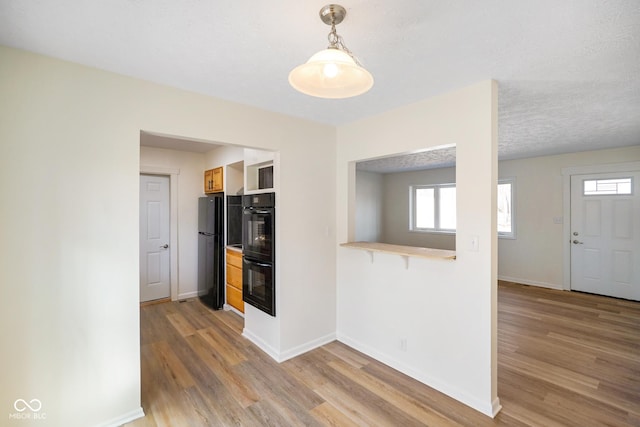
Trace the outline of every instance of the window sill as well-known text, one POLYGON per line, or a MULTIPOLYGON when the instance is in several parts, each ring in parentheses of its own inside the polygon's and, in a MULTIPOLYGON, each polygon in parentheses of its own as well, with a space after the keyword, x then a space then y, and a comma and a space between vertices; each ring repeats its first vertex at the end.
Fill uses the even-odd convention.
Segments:
POLYGON ((456 236, 456 231, 446 230, 424 229, 409 229, 409 233, 429 234, 456 236))

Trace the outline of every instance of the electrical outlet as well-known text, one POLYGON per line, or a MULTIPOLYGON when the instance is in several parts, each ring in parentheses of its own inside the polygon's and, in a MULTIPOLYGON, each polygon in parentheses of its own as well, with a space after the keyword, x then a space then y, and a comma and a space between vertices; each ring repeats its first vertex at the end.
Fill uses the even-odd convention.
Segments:
POLYGON ((400 350, 403 351, 407 351, 407 339, 405 338, 401 338, 400 343, 400 350))

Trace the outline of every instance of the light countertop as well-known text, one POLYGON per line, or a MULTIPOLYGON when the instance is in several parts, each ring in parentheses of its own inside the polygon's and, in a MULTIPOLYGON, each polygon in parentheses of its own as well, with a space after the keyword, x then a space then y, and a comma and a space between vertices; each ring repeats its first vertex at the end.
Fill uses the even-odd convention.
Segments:
POLYGON ((452 260, 456 259, 456 251, 428 248, 407 246, 373 242, 348 242, 346 243, 342 243, 341 246, 356 249, 364 250, 372 252, 377 252, 393 254, 410 257, 429 258, 443 259, 452 260))

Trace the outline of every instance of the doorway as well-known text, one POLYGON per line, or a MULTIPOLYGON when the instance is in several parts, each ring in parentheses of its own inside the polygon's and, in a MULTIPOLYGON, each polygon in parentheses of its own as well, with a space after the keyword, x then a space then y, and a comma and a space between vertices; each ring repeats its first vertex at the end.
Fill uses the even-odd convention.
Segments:
POLYGON ((640 301, 640 170, 620 170, 611 172, 575 173, 570 175, 570 224, 569 228, 570 262, 570 289, 597 294, 640 301))
POLYGON ((140 174, 140 181, 140 302, 145 302, 169 298, 171 294, 171 260, 169 248, 170 244, 170 178, 166 176, 140 174))

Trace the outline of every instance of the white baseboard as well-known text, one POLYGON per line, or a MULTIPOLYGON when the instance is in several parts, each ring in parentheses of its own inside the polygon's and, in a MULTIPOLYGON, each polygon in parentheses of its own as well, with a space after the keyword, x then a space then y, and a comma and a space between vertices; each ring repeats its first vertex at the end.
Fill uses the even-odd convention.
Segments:
POLYGON ((493 414, 492 418, 496 418, 494 417, 500 412, 502 408, 499 398, 496 398, 492 403, 492 410, 493 414))
POLYGON ((283 362, 290 359, 324 345, 336 340, 336 333, 332 333, 325 336, 308 342, 304 344, 300 345, 288 350, 281 353, 279 362, 283 362))
POLYGON ((474 409, 485 415, 493 418, 501 408, 498 398, 492 402, 484 402, 453 386, 440 379, 435 378, 424 374, 388 355, 359 342, 343 334, 337 333, 337 340, 385 364, 441 392, 474 409))
POLYGON ((110 420, 97 425, 96 427, 119 427, 125 424, 145 416, 143 409, 141 407, 137 409, 121 415, 110 420))
POLYGON ((234 307, 229 305, 225 303, 223 307, 224 310, 227 311, 231 311, 240 316, 244 318, 244 313, 241 312, 234 307))
POLYGON ((195 298, 199 296, 198 293, 198 291, 195 291, 191 292, 179 293, 177 300, 182 300, 186 299, 195 298))
POLYGON ((307 352, 326 344, 336 340, 336 334, 332 333, 314 340, 308 342, 283 352, 279 352, 250 331, 245 328, 244 327, 242 335, 253 343, 277 362, 280 363, 307 352))
POLYGON ((521 278, 510 277, 506 276, 502 276, 498 275, 498 280, 506 281, 521 284, 540 287, 551 289, 559 290, 563 290, 562 284, 556 284, 541 282, 533 281, 521 278))
POLYGON ((267 354, 273 359, 279 362, 279 352, 268 344, 263 340, 245 327, 243 330, 242 335, 258 347, 267 354))

